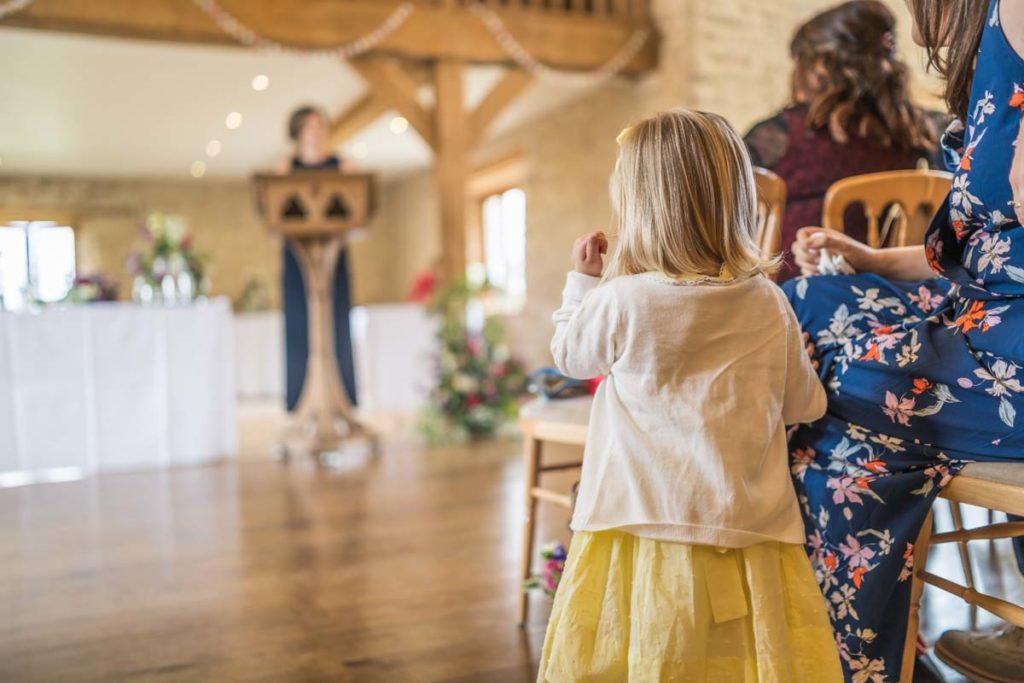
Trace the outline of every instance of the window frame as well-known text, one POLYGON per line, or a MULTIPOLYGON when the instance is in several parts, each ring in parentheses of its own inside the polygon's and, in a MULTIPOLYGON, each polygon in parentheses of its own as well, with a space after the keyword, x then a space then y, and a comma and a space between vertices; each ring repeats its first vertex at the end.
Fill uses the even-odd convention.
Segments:
MULTIPOLYGON (((479 264, 486 268, 484 225, 483 221, 484 203, 490 198, 513 189, 525 190, 526 165, 524 154, 515 154, 479 168, 470 174, 467 183, 467 203, 465 239, 465 253, 467 268, 479 264)), ((485 295, 485 306, 491 313, 515 314, 520 312, 525 305, 526 293, 521 297, 510 297, 502 290, 496 290, 485 295)), ((528 229, 528 207, 527 209, 527 233, 528 229)))

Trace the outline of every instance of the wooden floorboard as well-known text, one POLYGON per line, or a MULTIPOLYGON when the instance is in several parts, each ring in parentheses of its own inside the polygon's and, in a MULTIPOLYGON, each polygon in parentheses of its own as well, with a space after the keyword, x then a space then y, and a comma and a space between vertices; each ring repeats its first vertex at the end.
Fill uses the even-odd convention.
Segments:
MULTIPOLYGON (((320 472, 302 461, 286 466, 268 462, 157 472, 106 475, 85 481, 0 490, 0 681, 38 682, 71 681, 475 681, 531 681, 544 624, 545 600, 538 597, 533 625, 524 632, 513 626, 520 508, 518 443, 501 442, 433 452, 410 445, 390 445, 378 461, 341 472, 320 472)), ((564 538, 564 511, 549 523, 564 538)))
MULTIPOLYGON (((445 450, 429 450, 398 440, 377 460, 337 472, 319 471, 302 461, 285 466, 263 459, 216 467, 106 475, 76 482, 0 490, 0 681, 24 683, 153 681, 158 682, 219 682, 516 683, 532 681, 548 608, 547 598, 533 598, 530 627, 524 631, 513 626, 521 514, 519 444, 507 441, 445 450)), ((1007 560, 1007 545, 977 544, 977 570, 989 588, 1018 597, 1021 580, 1007 560)), ((966 626, 968 611, 953 600, 929 592, 925 603, 926 631, 933 636, 945 628, 966 626)), ((540 540, 568 540, 565 510, 541 505, 540 540)), ((947 547, 933 557, 937 569, 957 578, 955 550, 947 547)), ((566 491, 575 477, 570 472, 551 475, 566 491)))

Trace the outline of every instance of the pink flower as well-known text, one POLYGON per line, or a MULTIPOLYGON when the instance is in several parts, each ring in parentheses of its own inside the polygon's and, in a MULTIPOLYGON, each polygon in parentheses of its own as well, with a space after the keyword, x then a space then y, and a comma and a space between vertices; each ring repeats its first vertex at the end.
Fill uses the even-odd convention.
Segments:
POLYGON ((850 569, 855 569, 859 567, 867 568, 870 560, 876 555, 875 551, 867 546, 862 546, 858 539, 849 533, 846 538, 846 543, 840 543, 839 548, 847 562, 850 569))
POLYGON ((917 399, 904 397, 898 398, 890 391, 886 391, 886 404, 882 411, 894 422, 898 422, 905 426, 910 426, 909 418, 913 415, 917 399))
POLYGON ((921 285, 917 293, 909 293, 907 297, 925 313, 931 313, 940 304, 943 298, 941 295, 932 293, 926 286, 921 285))
POLYGON ((844 476, 837 478, 829 478, 826 483, 828 488, 834 489, 833 500, 834 504, 840 504, 847 501, 856 504, 863 504, 863 501, 859 494, 859 487, 855 479, 849 476, 844 476))

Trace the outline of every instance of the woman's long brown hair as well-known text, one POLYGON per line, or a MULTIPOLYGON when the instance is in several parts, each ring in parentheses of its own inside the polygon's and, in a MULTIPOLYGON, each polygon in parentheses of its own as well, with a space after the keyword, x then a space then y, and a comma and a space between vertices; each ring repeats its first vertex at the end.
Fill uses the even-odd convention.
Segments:
POLYGON ((828 130, 834 140, 844 143, 853 138, 873 138, 886 146, 914 150, 931 150, 938 136, 928 117, 911 102, 908 67, 895 55, 896 19, 892 12, 879 0, 851 0, 815 16, 798 29, 791 42, 791 52, 794 62, 793 87, 794 99, 808 106, 806 122, 814 130, 828 130))
POLYGON ((984 28, 989 3, 982 0, 912 0, 913 15, 927 51, 929 68, 934 68, 945 80, 944 98, 951 112, 963 120, 968 116, 970 92, 975 69, 975 61, 984 28))

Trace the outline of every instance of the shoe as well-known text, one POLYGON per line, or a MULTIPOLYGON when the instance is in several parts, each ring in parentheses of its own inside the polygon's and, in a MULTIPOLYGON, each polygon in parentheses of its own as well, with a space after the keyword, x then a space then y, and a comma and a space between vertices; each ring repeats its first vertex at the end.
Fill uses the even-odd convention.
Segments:
POLYGON ((935 654, 939 659, 952 668, 977 683, 1024 683, 1024 628, 1007 625, 991 633, 972 633, 955 630, 945 632, 935 644, 935 654))

